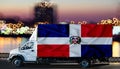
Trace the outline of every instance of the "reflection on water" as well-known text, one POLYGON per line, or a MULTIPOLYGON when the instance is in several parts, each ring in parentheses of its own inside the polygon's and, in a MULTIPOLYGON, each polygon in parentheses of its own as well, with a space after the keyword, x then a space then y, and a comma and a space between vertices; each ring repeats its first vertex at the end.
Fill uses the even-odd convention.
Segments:
POLYGON ((22 44, 28 40, 28 38, 22 37, 23 38, 19 37, 13 37, 15 38, 11 37, 0 37, 0 53, 7 53, 11 52, 9 51, 18 47, 20 43, 22 44))
POLYGON ((114 51, 112 51, 113 55, 113 57, 120 57, 120 43, 115 41, 113 42, 113 46, 112 50, 114 51))

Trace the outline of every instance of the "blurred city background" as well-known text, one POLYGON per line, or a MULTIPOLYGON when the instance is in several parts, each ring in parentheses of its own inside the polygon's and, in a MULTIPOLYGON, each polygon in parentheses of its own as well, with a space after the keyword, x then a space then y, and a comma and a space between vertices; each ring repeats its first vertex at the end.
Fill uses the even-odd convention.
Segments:
POLYGON ((120 56, 120 16, 120 0, 28 0, 0 0, 0 53, 9 53, 10 51, 11 50, 18 47, 19 45, 24 43, 28 40, 35 28, 38 24, 58 24, 62 23, 83 24, 90 24, 88 23, 97 24, 111 24, 114 26, 113 29, 113 56, 118 57, 120 56))

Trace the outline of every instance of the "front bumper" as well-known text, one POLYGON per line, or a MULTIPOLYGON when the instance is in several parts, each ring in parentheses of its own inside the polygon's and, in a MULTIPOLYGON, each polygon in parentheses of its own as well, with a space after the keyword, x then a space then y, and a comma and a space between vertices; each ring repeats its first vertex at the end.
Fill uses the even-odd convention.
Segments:
POLYGON ((8 62, 11 62, 12 60, 13 55, 9 55, 9 57, 7 59, 8 62))

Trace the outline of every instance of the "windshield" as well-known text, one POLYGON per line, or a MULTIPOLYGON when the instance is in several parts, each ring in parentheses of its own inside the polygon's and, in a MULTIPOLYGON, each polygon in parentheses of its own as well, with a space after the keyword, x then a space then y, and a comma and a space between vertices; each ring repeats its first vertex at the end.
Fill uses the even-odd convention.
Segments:
POLYGON ((21 51, 22 50, 32 49, 34 45, 34 42, 28 42, 26 43, 22 45, 21 45, 20 49, 21 47, 21 51))

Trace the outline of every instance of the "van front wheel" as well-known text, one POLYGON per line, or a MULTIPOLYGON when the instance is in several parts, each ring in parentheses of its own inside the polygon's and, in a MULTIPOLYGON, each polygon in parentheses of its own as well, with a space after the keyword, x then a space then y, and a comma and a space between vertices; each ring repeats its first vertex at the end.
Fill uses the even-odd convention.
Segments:
POLYGON ((20 67, 22 64, 22 60, 19 58, 15 58, 12 60, 12 64, 16 66, 16 67, 20 67))

